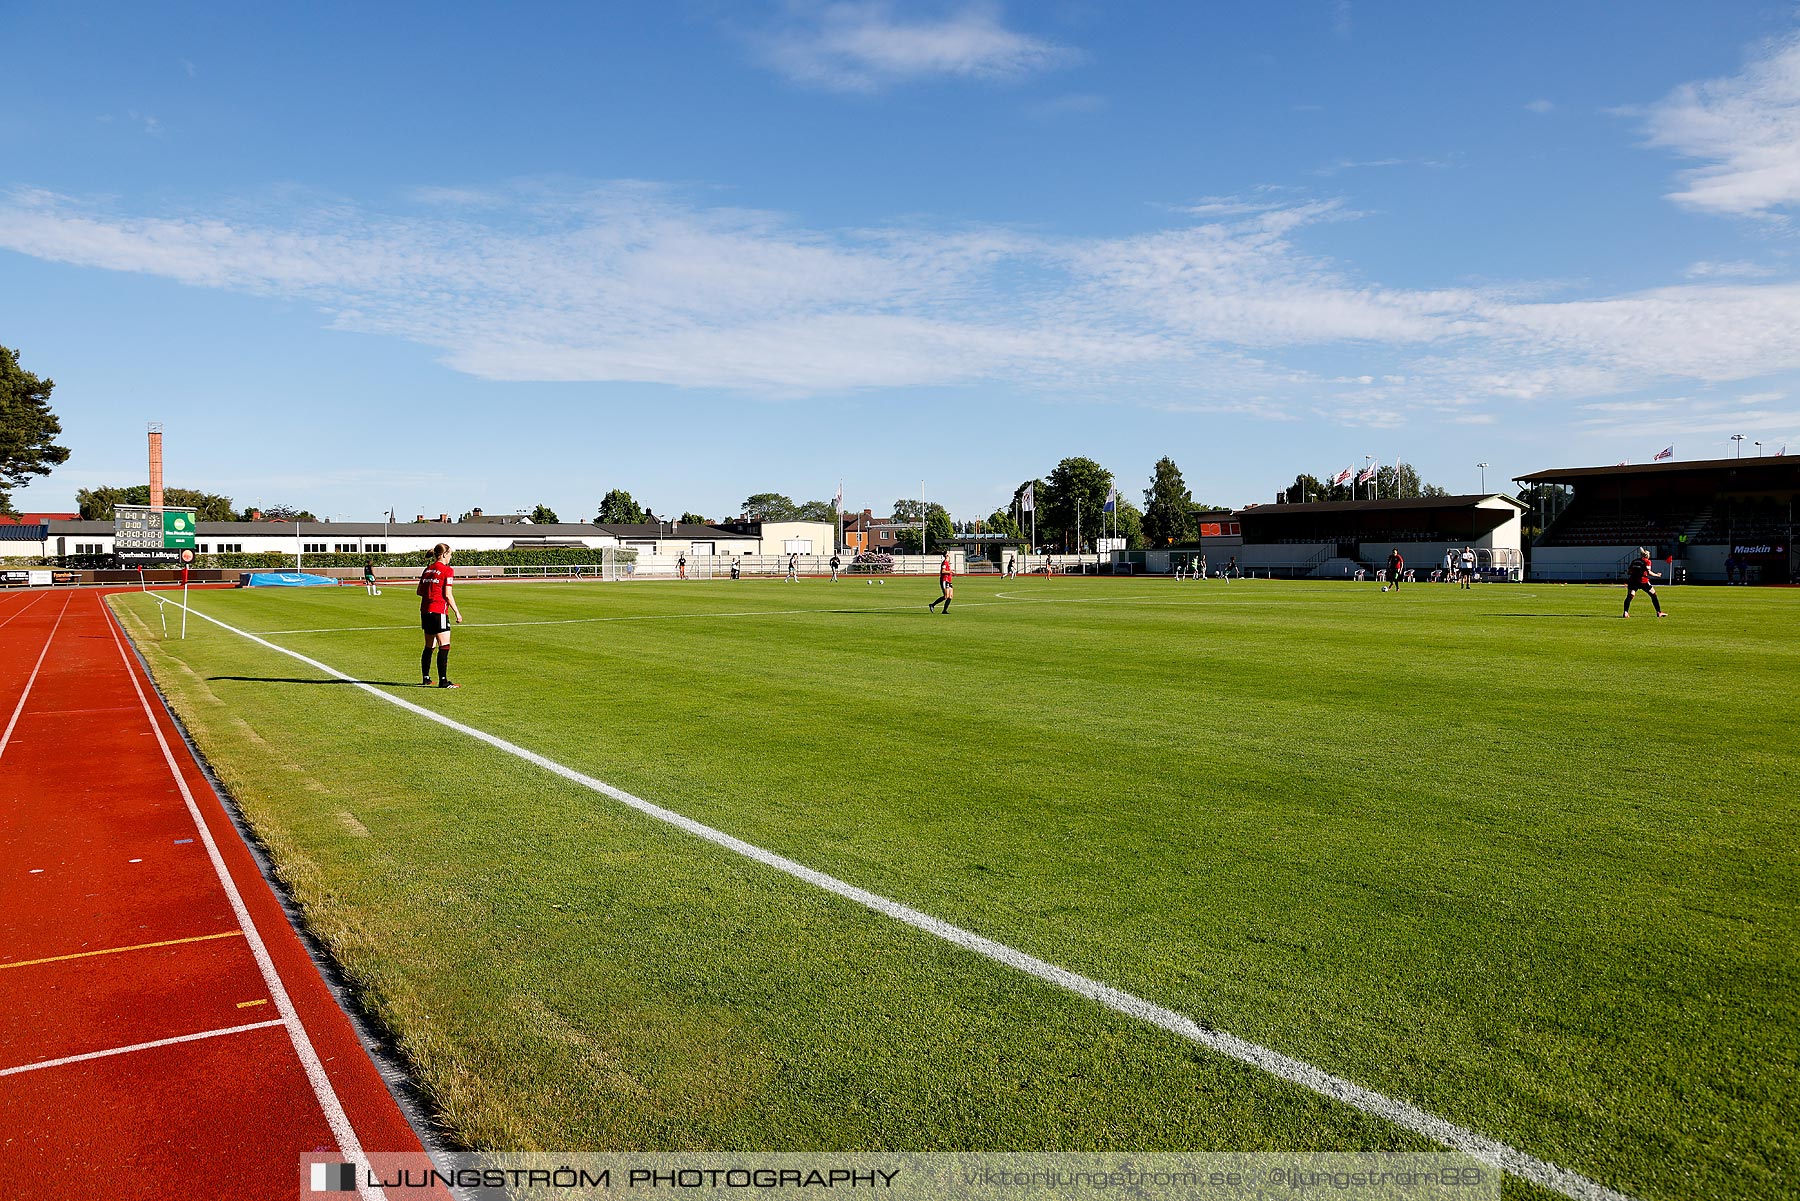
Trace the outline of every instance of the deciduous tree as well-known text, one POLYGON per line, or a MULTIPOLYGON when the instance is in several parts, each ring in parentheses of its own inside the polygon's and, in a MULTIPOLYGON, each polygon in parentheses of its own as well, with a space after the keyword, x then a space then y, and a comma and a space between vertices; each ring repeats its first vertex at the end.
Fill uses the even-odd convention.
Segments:
POLYGON ((1012 512, 1005 509, 998 509, 982 523, 981 532, 1015 538, 1023 538, 1023 533, 1012 512))
POLYGON ((646 511, 637 504, 630 493, 622 489, 615 488, 607 493, 600 504, 596 521, 600 524, 637 524, 646 521, 646 511))
POLYGON ((797 512, 797 505, 785 495, 774 493, 758 493, 747 497, 743 503, 743 514, 747 520, 772 522, 794 520, 797 512))
POLYGON ((1165 456, 1155 463, 1151 485, 1144 493, 1146 505, 1142 521, 1143 535, 1152 546, 1164 546, 1192 541, 1196 535, 1196 525, 1193 518, 1193 499, 1178 467, 1170 457, 1165 456))
MULTIPOLYGON (((79 489, 76 494, 77 506, 83 520, 112 521, 118 505, 149 505, 151 488, 146 484, 122 487, 102 485, 91 489, 79 489)), ((195 510, 197 521, 228 522, 239 519, 232 499, 226 496, 179 488, 165 488, 163 502, 168 508, 191 508, 195 510)), ((300 520, 313 520, 308 513, 300 520)))
POLYGON ((1072 549, 1100 534, 1102 510, 1111 484, 1112 476, 1095 461, 1084 457, 1072 457, 1063 459, 1050 474, 1038 496, 1038 515, 1041 539, 1048 531, 1051 541, 1057 541, 1072 549))
POLYGON ((938 553, 947 547, 955 535, 949 513, 942 506, 933 503, 926 519, 927 549, 928 553, 938 553))

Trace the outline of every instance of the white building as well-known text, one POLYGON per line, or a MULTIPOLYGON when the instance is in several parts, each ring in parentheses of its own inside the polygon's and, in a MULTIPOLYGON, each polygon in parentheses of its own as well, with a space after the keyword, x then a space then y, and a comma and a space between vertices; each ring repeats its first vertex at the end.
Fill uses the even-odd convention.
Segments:
MULTIPOLYGON (((428 550, 441 541, 456 550, 506 551, 557 548, 630 548, 649 556, 782 554, 779 541, 769 550, 757 536, 704 525, 665 523, 622 525, 461 522, 360 523, 354 522, 199 522, 196 534, 196 555, 276 553, 304 564, 307 556, 401 554, 428 550)), ((104 556, 114 553, 114 522, 75 520, 14 527, 0 550, 0 557, 54 558, 104 556)))

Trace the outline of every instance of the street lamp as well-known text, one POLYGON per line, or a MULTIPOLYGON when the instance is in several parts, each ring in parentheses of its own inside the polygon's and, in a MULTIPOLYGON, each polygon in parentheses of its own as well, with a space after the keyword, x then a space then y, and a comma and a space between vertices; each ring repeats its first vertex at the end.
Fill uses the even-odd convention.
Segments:
POLYGON ((1490 465, 1486 462, 1481 462, 1476 465, 1481 471, 1481 491, 1485 496, 1485 469, 1490 465))
POLYGON ((1757 457, 1761 458, 1761 448, 1763 443, 1757 440, 1754 444, 1757 449, 1757 457))
POLYGON ((1730 439, 1736 444, 1736 457, 1741 459, 1741 444, 1745 437, 1743 434, 1733 434, 1730 439))

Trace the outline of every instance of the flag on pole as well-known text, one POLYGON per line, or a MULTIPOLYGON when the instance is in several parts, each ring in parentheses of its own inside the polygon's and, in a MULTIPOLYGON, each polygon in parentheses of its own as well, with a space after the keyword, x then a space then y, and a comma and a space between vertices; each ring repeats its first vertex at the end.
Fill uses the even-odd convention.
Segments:
POLYGON ((1330 482, 1334 486, 1340 486, 1348 483, 1351 479, 1353 474, 1351 468, 1346 468, 1332 477, 1330 482))
POLYGON ((1379 464, 1371 462, 1364 470, 1356 476, 1355 482, 1360 485, 1374 479, 1379 469, 1379 464))
POLYGON ((1785 455, 1785 445, 1784 443, 1780 450, 1777 451, 1774 457, 1781 457, 1785 455))
POLYGON ((1653 456, 1653 461, 1672 458, 1674 449, 1672 444, 1653 456))
POLYGON ((1118 495, 1116 487, 1112 487, 1109 491, 1107 498, 1103 506, 1103 512, 1111 513, 1116 510, 1118 495))
POLYGON ((1034 493, 1035 483, 1026 486, 1021 496, 1020 502, 1023 512, 1035 512, 1035 506, 1034 493))
POLYGON ((843 497, 842 484, 840 480, 834 499, 834 507, 841 510, 843 497))

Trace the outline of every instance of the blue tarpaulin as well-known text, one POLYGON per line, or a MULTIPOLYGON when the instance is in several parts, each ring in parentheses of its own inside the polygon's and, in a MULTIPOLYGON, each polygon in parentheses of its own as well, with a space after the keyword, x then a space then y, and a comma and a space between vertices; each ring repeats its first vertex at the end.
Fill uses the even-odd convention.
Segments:
POLYGON ((265 586, 296 587, 325 586, 336 586, 340 582, 333 578, 298 572, 264 572, 260 573, 248 573, 244 580, 244 586, 252 587, 265 586))

